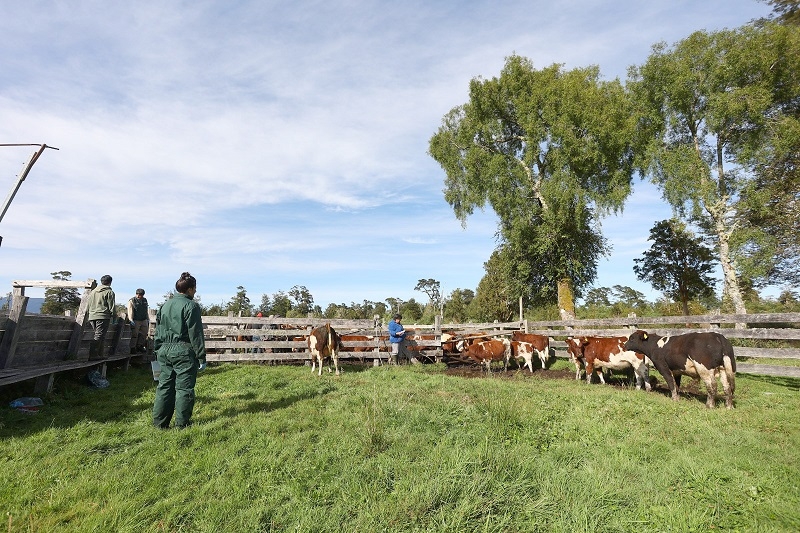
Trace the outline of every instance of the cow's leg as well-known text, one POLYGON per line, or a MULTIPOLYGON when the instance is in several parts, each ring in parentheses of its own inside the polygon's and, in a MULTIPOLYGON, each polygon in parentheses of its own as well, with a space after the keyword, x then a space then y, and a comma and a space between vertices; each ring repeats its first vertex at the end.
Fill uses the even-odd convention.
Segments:
POLYGON ((649 370, 645 364, 642 364, 635 368, 634 367, 634 371, 636 382, 636 389, 640 391, 643 385, 648 393, 652 388, 649 381, 649 370))
POLYGON ((735 387, 735 373, 732 368, 731 359, 726 356, 723 358, 724 366, 720 371, 720 377, 726 397, 726 408, 731 409, 733 408, 733 395, 735 387))
POLYGON ((576 381, 581 379, 580 378, 581 368, 582 366, 580 360, 576 359, 572 362, 574 362, 576 369, 576 373, 575 377, 576 381))
POLYGON ((333 361, 335 369, 335 375, 338 376, 340 375, 340 371, 338 361, 338 353, 333 352, 335 353, 332 353, 331 357, 333 361))
POLYGON ((594 366, 594 362, 587 359, 585 363, 586 374, 586 378, 587 384, 591 384, 592 379, 595 371, 594 366))
MULTIPOLYGON (((546 369, 546 363, 548 356, 547 350, 540 350, 542 351, 537 351, 541 364, 542 371, 546 369)), ((532 372, 532 361, 531 363, 531 374, 532 372)))
POLYGON ((716 403, 717 385, 717 369, 707 369, 699 365, 695 365, 698 375, 705 384, 707 391, 707 396, 706 407, 710 408, 714 408, 716 403))
POLYGON ((665 361, 659 359, 658 362, 653 361, 655 367, 663 377, 669 388, 672 400, 677 401, 679 400, 678 389, 680 382, 680 373, 676 378, 672 373, 665 361))
POLYGON ((599 377, 601 384, 605 385, 606 383, 604 377, 604 372, 602 367, 601 366, 598 370, 597 368, 597 373, 599 377))

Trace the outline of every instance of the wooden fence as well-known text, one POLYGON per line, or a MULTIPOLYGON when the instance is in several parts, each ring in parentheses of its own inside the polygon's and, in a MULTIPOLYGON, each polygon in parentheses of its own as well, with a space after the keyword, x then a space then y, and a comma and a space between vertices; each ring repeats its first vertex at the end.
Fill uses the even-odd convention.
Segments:
POLYGON ((8 314, 0 317, 0 386, 36 378, 34 393, 50 392, 56 374, 65 371, 85 368, 89 369, 96 368, 105 377, 108 362, 123 360, 127 369, 130 362, 130 328, 125 320, 115 320, 110 326, 104 342, 103 353, 107 356, 105 360, 89 361, 89 346, 93 338, 93 332, 88 326, 88 296, 96 284, 95 280, 90 279, 85 282, 51 281, 13 281, 13 302, 8 314), (49 287, 84 288, 79 309, 75 317, 32 314, 26 314, 28 299, 24 294, 25 287, 49 287))
MULTIPOLYGON (((403 326, 416 334, 415 353, 432 360, 439 360, 442 356, 442 332, 461 337, 482 333, 494 335, 509 335, 515 330, 550 336, 553 355, 567 359, 565 339, 570 336, 621 336, 639 328, 663 336, 692 332, 717 331, 732 340, 737 358, 800 359, 800 313, 773 314, 668 316, 664 317, 636 317, 601 319, 579 319, 537 322, 524 320, 519 322, 458 324, 408 325, 403 326), (753 343, 776 344, 782 347, 749 347, 740 345, 753 343), (739 322, 748 326, 739 330, 733 326, 739 322)), ((388 333, 385 325, 371 320, 288 319, 276 317, 207 317, 202 318, 207 331, 208 361, 259 361, 286 362, 309 360, 305 338, 311 329, 329 322, 344 337, 342 359, 369 360, 379 363, 386 360, 388 333), (354 335, 371 337, 367 340, 351 340, 354 335)), ((737 363, 737 372, 800 378, 800 367, 770 364, 737 363)))
MULTIPOLYGON (((687 317, 640 317, 495 323, 404 325, 414 333, 411 341, 413 353, 424 360, 437 361, 443 359, 442 336, 445 332, 460 338, 477 334, 510 335, 515 329, 551 337, 551 350, 556 357, 566 358, 566 338, 570 336, 619 336, 640 328, 664 336, 696 331, 718 331, 733 342, 737 358, 767 358, 777 360, 800 359, 800 313, 725 315, 698 315, 687 317), (747 327, 738 329, 733 326, 743 322, 747 327), (742 345, 758 344, 759 348, 742 345)), ((308 318, 205 316, 203 320, 208 361, 291 363, 309 361, 306 339, 312 328, 329 323, 344 337, 341 359, 380 364, 388 359, 388 326, 377 320, 352 320, 308 318)), ((95 280, 77 284, 85 290, 81 306, 76 318, 25 314, 27 299, 24 295, 24 286, 52 286, 55 282, 14 282, 14 301, 8 317, 0 315, 0 385, 37 377, 36 390, 50 390, 55 372, 98 365, 105 373, 105 362, 88 361, 88 343, 92 337, 85 326, 87 297, 95 280)), ((121 320, 109 330, 105 348, 110 360, 125 360, 126 368, 131 356, 128 351, 130 331, 126 320, 121 320)), ((800 378, 800 367, 775 364, 755 364, 738 362, 738 373, 745 373, 800 378)))

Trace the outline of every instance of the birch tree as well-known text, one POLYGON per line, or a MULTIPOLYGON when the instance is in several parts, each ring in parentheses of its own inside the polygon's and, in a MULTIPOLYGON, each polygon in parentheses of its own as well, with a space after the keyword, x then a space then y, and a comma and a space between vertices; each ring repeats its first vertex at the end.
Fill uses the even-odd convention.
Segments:
POLYGON ((698 31, 671 47, 663 43, 656 44, 645 64, 630 71, 629 83, 642 109, 641 133, 651 138, 647 154, 652 181, 659 186, 665 198, 679 215, 692 221, 714 241, 723 273, 723 300, 729 302, 737 314, 746 314, 739 275, 743 272, 736 255, 742 253, 743 234, 759 230, 742 221, 740 200, 752 177, 744 164, 763 142, 771 116, 775 111, 773 96, 780 65, 787 60, 783 51, 774 45, 769 28, 746 26, 740 29, 712 32, 698 31))
POLYGON ((595 280, 598 258, 610 250, 597 225, 600 217, 620 210, 631 189, 633 169, 632 132, 634 123, 630 101, 619 80, 603 81, 596 66, 566 70, 558 63, 537 71, 528 59, 514 55, 507 58, 500 76, 490 79, 474 78, 469 85, 469 102, 451 109, 429 142, 429 153, 446 172, 444 196, 463 226, 476 208, 491 207, 499 217, 498 237, 505 254, 518 258, 514 273, 516 287, 503 297, 515 302, 520 295, 530 300, 558 301, 560 308, 574 314, 574 296, 595 280))

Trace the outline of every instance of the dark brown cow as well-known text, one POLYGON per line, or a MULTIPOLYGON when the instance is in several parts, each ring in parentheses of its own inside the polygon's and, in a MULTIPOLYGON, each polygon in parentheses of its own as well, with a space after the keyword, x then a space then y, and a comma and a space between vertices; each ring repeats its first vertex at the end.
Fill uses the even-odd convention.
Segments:
POLYGON ((633 370, 636 380, 636 389, 641 389, 642 385, 649 391, 651 387, 649 380, 649 363, 644 354, 629 350, 624 347, 628 337, 585 337, 567 338, 567 347, 570 358, 576 365, 576 379, 579 379, 580 364, 585 365, 587 383, 591 383, 592 375, 596 372, 599 376, 601 383, 605 384, 603 370, 624 371, 633 370))
POLYGON ((503 360, 506 371, 511 352, 511 344, 508 338, 502 338, 495 338, 476 342, 467 347, 466 352, 467 356, 481 364, 485 364, 488 374, 491 374, 491 362, 503 360))
POLYGON ((706 407, 715 408, 717 387, 717 374, 720 378, 726 395, 726 408, 733 408, 733 395, 735 387, 736 362, 732 345, 725 336, 715 332, 688 333, 680 335, 664 337, 638 330, 629 336, 624 348, 646 354, 669 386, 673 400, 679 400, 678 390, 681 374, 704 381, 708 392, 706 407))
POLYGON ((532 374, 533 371, 532 366, 532 358, 534 351, 540 359, 542 369, 546 369, 546 365, 550 355, 549 337, 542 335, 525 333, 521 331, 513 331, 511 339, 512 343, 512 357, 517 360, 523 359, 532 374), (518 344, 515 349, 515 341, 522 343, 522 345, 518 344))
POLYGON ((330 358, 328 371, 331 372, 331 360, 337 376, 340 375, 338 363, 338 353, 341 348, 341 336, 328 323, 324 326, 320 326, 311 331, 307 339, 308 346, 311 354, 312 366, 311 372, 314 373, 316 363, 319 363, 318 375, 321 375, 323 361, 326 357, 330 358))

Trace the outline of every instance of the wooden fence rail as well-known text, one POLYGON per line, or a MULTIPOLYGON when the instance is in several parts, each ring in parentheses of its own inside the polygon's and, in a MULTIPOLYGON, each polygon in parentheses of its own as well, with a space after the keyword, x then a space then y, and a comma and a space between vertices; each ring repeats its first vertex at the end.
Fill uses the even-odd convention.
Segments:
MULTIPOLYGON (((414 332, 414 353, 429 360, 442 360, 442 334, 466 337, 477 334, 507 335, 516 330, 545 335, 551 338, 551 348, 556 357, 566 358, 566 338, 572 336, 620 336, 639 328, 663 336, 696 331, 718 331, 734 343, 737 358, 800 359, 800 313, 777 314, 672 316, 668 317, 637 317, 491 323, 406 325, 406 329, 414 332), (743 322, 747 327, 738 329, 733 326, 743 322)), ((306 338, 312 328, 329 323, 344 337, 342 358, 380 364, 388 359, 388 326, 378 320, 356 320, 308 318, 205 316, 203 320, 209 362, 299 362, 308 361, 306 338)), ((52 386, 52 374, 60 368, 69 369, 71 365, 90 366, 85 359, 87 335, 84 325, 86 310, 83 302, 76 318, 29 315, 25 313, 24 287, 26 282, 15 282, 15 298, 9 316, 0 316, 0 386, 26 376, 46 379, 37 388, 52 386)), ((800 378, 800 367, 773 364, 765 365, 740 363, 736 366, 738 372, 800 378)), ((109 333, 108 350, 113 358, 129 358, 127 347, 130 332, 125 321, 119 321, 120 328, 109 333)), ((84 300, 93 279, 79 285, 85 289, 84 300)))
MULTIPOLYGON (((479 333, 488 333, 492 335, 508 335, 515 330, 545 335, 551 338, 551 347, 556 357, 566 358, 566 338, 572 336, 615 336, 626 335, 638 328, 663 336, 692 332, 715 331, 722 333, 736 344, 770 341, 782 347, 762 347, 734 346, 737 358, 800 359, 800 313, 777 314, 668 316, 664 317, 634 317, 599 319, 579 319, 552 321, 527 321, 500 323, 405 325, 406 329, 427 337, 416 341, 420 355, 436 360, 442 357, 442 334, 447 333, 461 337, 479 333), (738 323, 745 323, 748 327, 739 330, 733 326, 738 323)), ((329 322, 336 330, 345 335, 344 346, 348 349, 373 349, 369 351, 347 351, 340 356, 344 359, 373 360, 380 362, 386 360, 388 332, 385 324, 378 324, 370 320, 346 320, 221 317, 203 317, 204 324, 213 335, 206 335, 206 346, 215 353, 209 355, 209 361, 301 361, 309 359, 305 339, 310 329, 329 322), (369 341, 348 340, 349 335, 373 336, 369 341), (233 340, 251 336, 259 340, 233 340)), ((800 367, 738 363, 737 368, 740 373, 748 373, 800 378, 800 367)))

